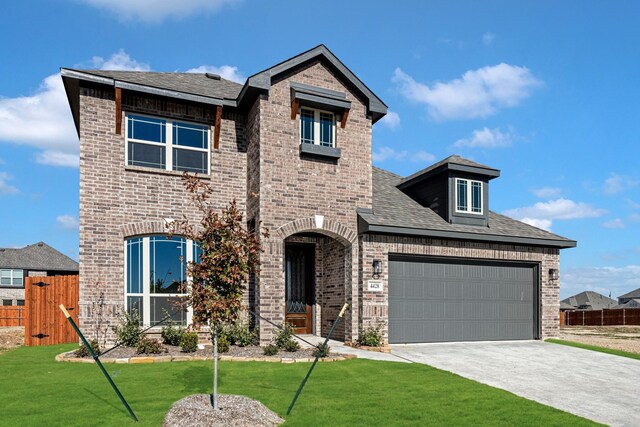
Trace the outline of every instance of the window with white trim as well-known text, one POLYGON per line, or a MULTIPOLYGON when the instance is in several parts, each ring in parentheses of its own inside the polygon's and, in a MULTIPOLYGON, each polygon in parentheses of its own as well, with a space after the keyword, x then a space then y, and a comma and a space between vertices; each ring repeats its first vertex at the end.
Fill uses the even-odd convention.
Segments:
POLYGON ((210 161, 209 162, 210 130, 208 125, 204 125, 135 114, 127 114, 126 127, 126 148, 127 165, 169 170, 208 174, 210 161))
POLYGON ((24 287, 24 273, 22 269, 0 269, 0 286, 7 287, 24 287))
POLYGON ((142 324, 147 325, 155 324, 170 314, 174 322, 180 325, 190 324, 191 313, 180 310, 177 304, 181 297, 185 296, 187 280, 187 263, 198 257, 199 249, 192 241, 179 237, 168 239, 166 235, 154 235, 125 239, 125 309, 129 312, 136 310, 140 316, 142 324))
POLYGON ((483 214, 483 185, 481 181, 477 181, 465 179, 455 178, 455 188, 456 212, 462 213, 483 214))
POLYGON ((329 147, 335 147, 335 117, 333 113, 326 111, 305 108, 301 108, 300 113, 300 137, 301 143, 311 144, 329 147))

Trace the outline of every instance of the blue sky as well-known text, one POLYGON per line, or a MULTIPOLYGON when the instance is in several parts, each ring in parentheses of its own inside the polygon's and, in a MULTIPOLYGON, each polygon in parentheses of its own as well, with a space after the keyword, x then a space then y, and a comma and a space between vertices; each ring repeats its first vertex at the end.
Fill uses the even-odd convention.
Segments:
POLYGON ((616 296, 640 286, 640 73, 640 3, 636 1, 416 1, 412 2, 324 1, 319 5, 298 1, 200 0, 65 0, 27 1, 0 4, 0 148, 1 247, 19 247, 42 240, 76 259, 78 255, 78 142, 59 76, 59 67, 151 70, 156 71, 214 71, 237 81, 323 42, 390 107, 388 116, 373 128, 374 165, 405 176, 449 155, 458 154, 501 170, 502 176, 491 183, 491 209, 528 222, 578 241, 578 248, 561 251, 561 297, 589 289, 616 296))

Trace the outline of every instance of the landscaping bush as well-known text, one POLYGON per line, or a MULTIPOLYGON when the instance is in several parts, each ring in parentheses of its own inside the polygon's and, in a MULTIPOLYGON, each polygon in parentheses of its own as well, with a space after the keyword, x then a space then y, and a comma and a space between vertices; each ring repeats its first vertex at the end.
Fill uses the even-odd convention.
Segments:
POLYGON ((376 347, 382 346, 383 343, 382 338, 382 324, 380 323, 375 326, 371 326, 363 328, 359 333, 358 344, 363 346, 376 347))
POLYGON ((156 339, 152 339, 146 336, 142 336, 138 341, 136 348, 136 354, 158 354, 162 353, 164 349, 161 342, 156 339))
POLYGON ((183 352, 188 353, 196 352, 199 339, 198 332, 192 331, 190 332, 184 332, 180 341, 180 346, 183 352))
POLYGON ((265 346, 263 350, 264 355, 269 356, 273 356, 277 354, 279 350, 279 348, 277 345, 273 344, 268 344, 270 345, 265 346))
POLYGON ((231 344, 230 344, 229 340, 226 335, 222 334, 219 334, 217 341, 217 346, 219 354, 220 353, 225 353, 230 350, 229 349, 231 344))
POLYGON ((314 350, 312 354, 314 358, 315 357, 318 357, 323 358, 328 356, 330 352, 330 346, 326 345, 318 345, 314 350))
POLYGON ((288 346, 291 346, 290 342, 295 342, 293 335, 293 325, 287 323, 282 324, 282 329, 279 329, 276 335, 275 340, 275 344, 279 349, 284 349, 288 346))
POLYGON ((298 342, 293 339, 292 339, 285 343, 284 348, 287 352, 294 352, 300 349, 300 346, 298 342))
POLYGON ((128 347, 133 347, 137 346, 141 334, 140 317, 138 311, 134 309, 129 312, 127 312, 120 316, 120 324, 112 327, 113 331, 116 333, 119 342, 128 347))
POLYGON ((248 321, 238 320, 237 322, 227 328, 226 330, 230 343, 242 347, 250 346, 255 344, 257 339, 257 335, 255 331, 251 331, 250 326, 248 321))
MULTIPOLYGON (((79 348, 75 351, 74 355, 77 357, 87 357, 91 356, 90 353, 84 344, 81 344, 79 348)), ((100 347, 97 340, 94 339, 89 342, 89 344, 94 353, 99 356, 101 353, 100 347)))
POLYGON ((170 323, 168 325, 162 328, 161 334, 163 341, 163 343, 167 345, 178 346, 180 345, 180 341, 184 333, 184 329, 181 327, 177 327, 170 323))

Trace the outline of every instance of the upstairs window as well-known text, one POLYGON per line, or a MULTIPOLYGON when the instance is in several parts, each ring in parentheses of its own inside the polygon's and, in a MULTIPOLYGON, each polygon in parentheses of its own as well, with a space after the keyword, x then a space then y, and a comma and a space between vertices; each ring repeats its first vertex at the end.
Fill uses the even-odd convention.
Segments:
POLYGON ((23 270, 19 269, 2 269, 0 272, 0 286, 5 287, 24 287, 23 274, 24 276, 23 270))
POLYGON ((126 123, 127 147, 127 165, 169 170, 209 174, 209 146, 210 134, 209 127, 210 126, 132 114, 128 114, 126 123))
POLYGON ((456 178, 455 182, 456 196, 455 194, 456 206, 456 212, 462 213, 483 214, 483 209, 482 205, 483 201, 483 189, 481 181, 476 181, 456 178))
POLYGON ((300 127, 301 143, 311 144, 329 147, 335 147, 335 118, 333 113, 325 111, 302 108, 300 112, 300 127))

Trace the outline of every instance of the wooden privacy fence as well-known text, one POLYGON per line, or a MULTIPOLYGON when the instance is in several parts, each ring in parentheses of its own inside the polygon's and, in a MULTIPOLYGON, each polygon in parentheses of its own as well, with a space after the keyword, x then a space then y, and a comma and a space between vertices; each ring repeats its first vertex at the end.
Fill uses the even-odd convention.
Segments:
POLYGON ((26 306, 2 306, 0 309, 0 327, 21 326, 25 326, 26 316, 26 306))
POLYGON ((79 275, 65 276, 27 277, 25 281, 25 301, 27 312, 25 327, 25 346, 35 346, 74 342, 78 342, 78 338, 72 327, 58 307, 61 303, 66 306, 76 323, 78 322, 79 275))
POLYGON ((568 311, 564 312, 564 323, 562 322, 563 318, 561 313, 561 325, 572 326, 604 326, 627 325, 640 325, 640 308, 630 308, 626 309, 610 309, 596 310, 574 311, 568 311))

